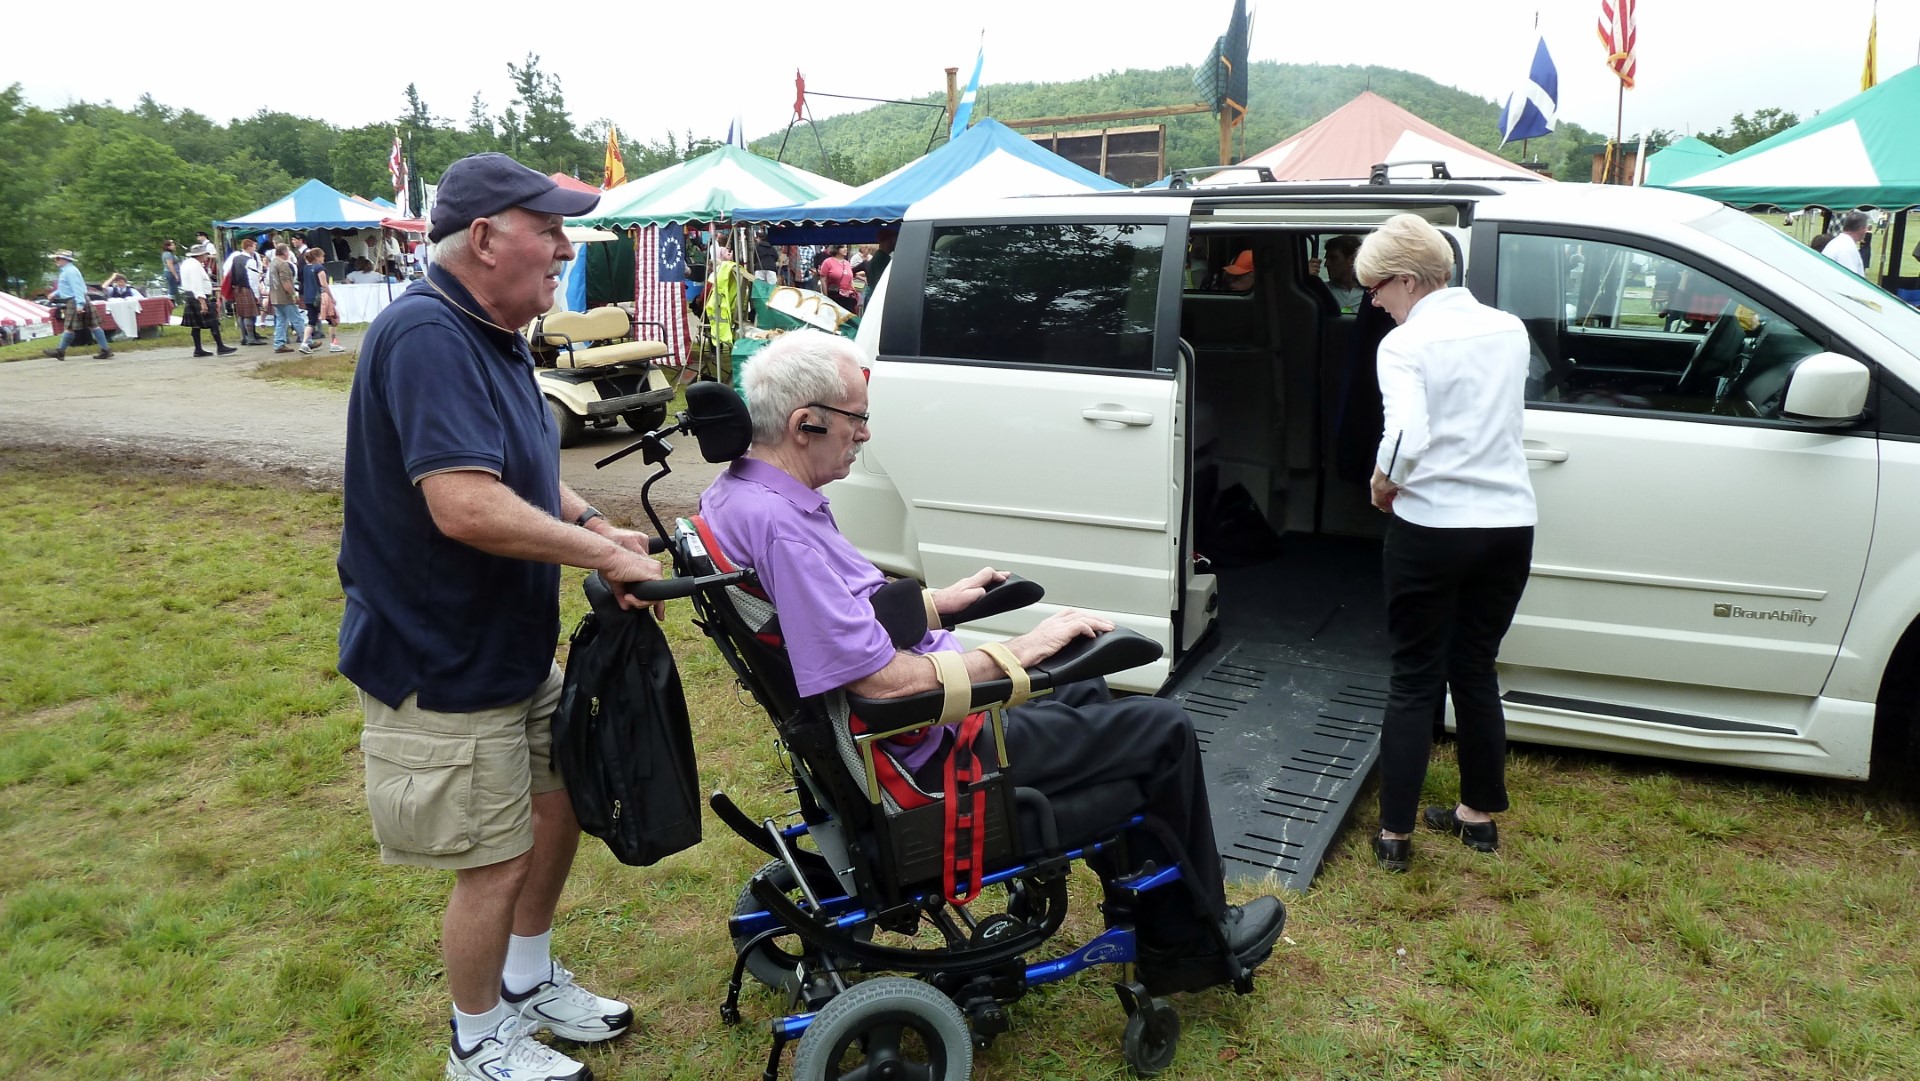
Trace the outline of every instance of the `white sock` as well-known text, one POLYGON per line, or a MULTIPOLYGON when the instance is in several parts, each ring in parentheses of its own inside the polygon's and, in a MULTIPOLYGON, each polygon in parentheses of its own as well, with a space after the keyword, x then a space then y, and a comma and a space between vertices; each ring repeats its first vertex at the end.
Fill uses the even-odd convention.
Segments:
POLYGON ((507 990, 516 995, 524 994, 549 978, 552 974, 550 952, 551 928, 549 931, 536 936, 526 937, 515 935, 511 936, 503 972, 503 982, 507 990))
POLYGON ((492 1009, 482 1014, 470 1014, 460 1011, 456 1005, 453 1010, 453 1015, 456 1037, 456 1050, 469 1051, 477 1047, 481 1040, 493 1033, 512 1012, 504 1001, 497 1000, 492 1009))

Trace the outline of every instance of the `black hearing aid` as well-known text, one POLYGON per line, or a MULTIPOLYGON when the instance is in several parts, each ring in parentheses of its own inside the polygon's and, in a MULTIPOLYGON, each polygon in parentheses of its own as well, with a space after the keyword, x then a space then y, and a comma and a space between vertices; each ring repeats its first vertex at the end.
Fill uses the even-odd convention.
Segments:
POLYGON ((797 426, 798 431, 813 434, 827 434, 829 429, 825 426, 802 420, 797 426))

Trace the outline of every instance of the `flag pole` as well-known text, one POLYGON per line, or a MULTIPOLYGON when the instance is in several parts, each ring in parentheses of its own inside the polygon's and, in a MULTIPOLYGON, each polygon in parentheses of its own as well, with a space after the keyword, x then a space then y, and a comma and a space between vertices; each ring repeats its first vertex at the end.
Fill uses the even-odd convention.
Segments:
POLYGON ((1616 184, 1620 182, 1618 178, 1620 159, 1624 152, 1623 139, 1623 118, 1625 81, 1621 80, 1617 89, 1617 102, 1615 144, 1619 151, 1610 160, 1609 175, 1606 182, 1610 184, 1616 184))

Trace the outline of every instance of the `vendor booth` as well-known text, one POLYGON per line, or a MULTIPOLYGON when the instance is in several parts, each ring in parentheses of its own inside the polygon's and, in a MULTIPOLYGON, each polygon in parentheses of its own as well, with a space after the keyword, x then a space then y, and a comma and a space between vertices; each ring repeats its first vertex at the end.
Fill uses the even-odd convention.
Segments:
POLYGON ((1121 189, 1125 186, 1094 173, 1029 140, 995 120, 983 119, 943 146, 844 195, 829 195, 796 205, 744 210, 734 215, 737 222, 771 224, 770 239, 777 244, 855 243, 874 240, 880 225, 901 220, 909 205, 937 198, 980 199, 1025 195, 1055 195, 1121 189))
MULTIPOLYGON (((623 237, 619 242, 587 245, 587 304, 633 301, 637 319, 667 326, 668 362, 685 365, 690 358, 692 339, 687 317, 689 285, 684 257, 685 227, 736 222, 745 208, 773 206, 852 192, 848 186, 728 145, 606 191, 595 209, 567 224, 618 231, 623 237)), ((710 325, 729 328, 739 319, 746 295, 745 288, 731 288, 726 310, 709 317, 710 325)), ((721 241, 736 258, 748 242, 734 229, 721 241)), ((716 258, 711 273, 731 275, 716 258)))
POLYGON ((0 344, 46 337, 53 333, 51 312, 46 307, 0 291, 0 344))
POLYGON ((1915 138, 1915 117, 1920 117, 1920 67, 1911 67, 1811 118, 1750 147, 1705 170, 1661 185, 1703 196, 1743 209, 1771 207, 1788 211, 1813 206, 1835 212, 1869 208, 1892 212, 1890 235, 1875 238, 1875 253, 1893 256, 1880 283, 1912 302, 1920 300, 1920 270, 1907 255, 1913 246, 1906 229, 1908 212, 1920 204, 1920 139, 1915 138), (1901 274, 1903 257, 1913 273, 1901 274))
POLYGON ((1239 164, 1253 168, 1228 170, 1212 174, 1197 182, 1204 187, 1258 182, 1257 168, 1265 168, 1275 180, 1368 180, 1375 164, 1408 163, 1388 171, 1390 180, 1428 179, 1433 175, 1431 162, 1439 162, 1453 179, 1494 179, 1545 180, 1543 175, 1472 144, 1424 120, 1378 94, 1367 90, 1308 128, 1248 157, 1239 164))
POLYGON ((342 194, 319 180, 309 180, 286 196, 245 216, 213 224, 231 234, 248 235, 294 232, 303 235, 311 245, 321 246, 328 256, 327 267, 342 322, 367 323, 404 289, 404 283, 357 284, 346 281, 352 259, 367 258, 378 270, 391 260, 404 275, 406 263, 405 228, 419 223, 414 219, 395 219, 393 207, 342 194))

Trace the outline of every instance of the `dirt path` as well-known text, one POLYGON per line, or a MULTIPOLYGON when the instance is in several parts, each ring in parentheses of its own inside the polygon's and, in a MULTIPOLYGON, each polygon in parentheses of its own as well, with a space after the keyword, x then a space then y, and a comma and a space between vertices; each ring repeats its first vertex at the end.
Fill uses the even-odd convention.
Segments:
MULTIPOLYGON (((192 359, 190 347, 155 349, 97 361, 77 348, 66 362, 38 359, 0 364, 0 445, 71 449, 85 454, 153 458, 171 468, 243 469, 277 474, 314 487, 337 488, 341 481, 347 393, 258 378, 252 372, 275 357, 270 346, 248 348, 229 358, 192 359)), ((592 462, 628 444, 635 435, 623 426, 601 432, 589 431, 580 445, 562 452, 562 474, 566 482, 619 520, 638 521, 643 517, 638 494, 649 472, 636 455, 598 471, 592 462)), ((654 486, 654 500, 663 517, 688 513, 718 468, 701 461, 691 439, 675 440, 674 472, 654 486)), ((348 346, 357 344, 357 331, 341 335, 348 346)))

